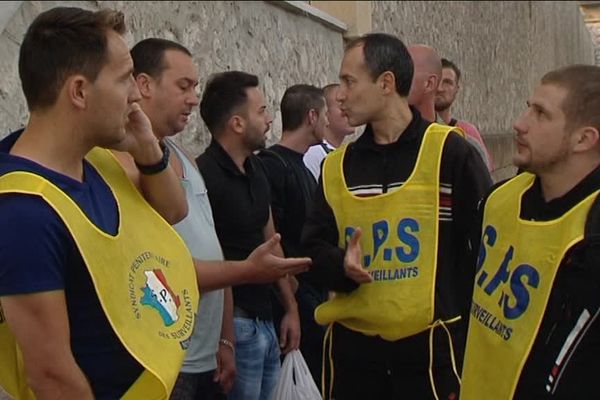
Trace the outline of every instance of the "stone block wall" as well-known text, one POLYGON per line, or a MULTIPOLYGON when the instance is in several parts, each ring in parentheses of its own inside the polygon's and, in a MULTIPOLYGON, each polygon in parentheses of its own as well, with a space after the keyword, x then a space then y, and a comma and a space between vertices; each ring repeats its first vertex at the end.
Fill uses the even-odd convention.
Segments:
POLYGON ((595 63, 596 65, 600 65, 600 22, 595 22, 593 23, 589 23, 588 25, 588 29, 589 29, 596 47, 595 50, 595 63))
POLYGON ((570 63, 594 63, 593 45, 577 3, 565 1, 508 1, 500 2, 478 1, 442 2, 438 1, 392 2, 373 2, 372 24, 373 30, 397 34, 406 44, 421 43, 428 44, 436 48, 441 56, 456 62, 463 73, 461 88, 453 110, 456 115, 477 125, 493 154, 498 171, 494 173, 494 179, 500 179, 511 175, 514 170, 511 166, 512 139, 512 124, 525 107, 525 102, 531 91, 545 72, 570 63))
MULTIPOLYGON (((80 1, 67 4, 90 9, 113 8, 123 10, 130 32, 127 38, 130 46, 147 37, 161 37, 177 41, 189 48, 199 69, 200 77, 200 92, 211 73, 227 70, 241 70, 258 75, 266 98, 269 110, 275 116, 270 142, 276 141, 281 131, 279 104, 286 87, 299 83, 308 83, 320 86, 336 81, 343 50, 342 32, 312 19, 269 3, 260 1, 238 2, 233 1, 207 2, 150 1, 146 2, 112 1, 80 1)), ((0 133, 0 137, 26 123, 27 111, 24 98, 21 92, 17 66, 19 45, 29 24, 42 11, 68 3, 57 1, 23 2, 0 36, 0 133)), ((196 109, 185 132, 178 136, 178 140, 194 155, 199 154, 208 144, 211 138, 196 109)))

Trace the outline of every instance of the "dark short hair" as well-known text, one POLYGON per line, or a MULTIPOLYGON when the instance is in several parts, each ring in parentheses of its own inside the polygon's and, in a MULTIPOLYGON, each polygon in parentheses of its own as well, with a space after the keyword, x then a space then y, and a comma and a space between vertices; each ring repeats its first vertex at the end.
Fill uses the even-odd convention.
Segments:
POLYGON ((442 64, 442 69, 447 68, 449 68, 453 70, 456 76, 456 82, 458 83, 460 80, 461 76, 461 72, 459 68, 451 61, 445 58, 441 58, 442 64))
POLYGON ((298 84, 290 87, 286 90, 282 98, 280 106, 282 117, 282 127, 283 131, 290 131, 299 128, 302 124, 307 113, 312 109, 319 111, 325 106, 325 101, 322 89, 316 87, 311 85, 303 84, 298 84))
POLYGON ((81 74, 93 82, 106 62, 107 54, 107 32, 111 30, 119 34, 125 34, 124 16, 121 12, 107 9, 94 12, 73 7, 58 7, 39 14, 28 28, 20 48, 19 61, 19 73, 24 94, 30 111, 51 106, 56 102, 60 91, 67 78, 75 74, 81 74))
POLYGON ((239 71, 227 71, 212 75, 209 79, 204 89, 200 105, 200 113, 203 120, 213 136, 221 132, 225 126, 226 122, 236 110, 239 107, 245 104, 247 100, 247 89, 257 87, 259 83, 257 76, 239 71))
POLYGON ((541 80, 542 84, 556 85, 566 90, 567 94, 562 104, 562 109, 566 117, 566 126, 574 129, 588 125, 600 130, 600 67, 591 65, 585 65, 577 64, 568 66, 546 73, 541 80))
POLYGON ((168 50, 174 50, 179 51, 191 57, 190 51, 184 46, 176 42, 170 40, 159 38, 147 38, 137 43, 131 50, 131 55, 134 65, 134 77, 141 73, 145 73, 155 79, 159 78, 167 67, 164 58, 164 53, 168 50))
POLYGON ((398 38, 392 35, 381 33, 371 33, 362 36, 351 41, 347 44, 345 52, 362 44, 365 64, 374 82, 384 72, 389 71, 393 73, 395 78, 397 93, 402 97, 407 97, 411 86, 414 70, 413 61, 404 43, 398 38))
POLYGON ((326 101, 328 97, 332 91, 340 86, 340 84, 338 83, 332 83, 327 85, 322 88, 323 94, 323 95, 326 99, 326 101))

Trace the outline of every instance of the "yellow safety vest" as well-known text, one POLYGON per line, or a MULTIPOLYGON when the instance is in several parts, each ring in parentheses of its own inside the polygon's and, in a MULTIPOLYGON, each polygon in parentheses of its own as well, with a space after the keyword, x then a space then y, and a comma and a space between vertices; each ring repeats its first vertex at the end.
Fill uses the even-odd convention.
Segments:
POLYGON ((461 387, 461 400, 501 400, 512 399, 522 371, 540 327, 558 267, 569 248, 583 239, 585 222, 590 208, 598 192, 592 194, 558 219, 540 222, 523 220, 519 218, 522 196, 533 184, 535 176, 528 173, 522 173, 497 189, 490 195, 485 206, 482 239, 477 267, 461 387))
POLYGON ((423 331, 432 326, 434 315, 434 297, 438 247, 439 179, 442 151, 447 136, 454 128, 433 123, 426 131, 413 172, 404 184, 394 191, 370 197, 358 197, 348 191, 343 172, 343 162, 346 146, 331 153, 325 159, 323 170, 324 195, 334 214, 339 236, 339 247, 345 248, 354 230, 360 226, 363 233, 360 242, 364 266, 374 279, 371 283, 361 285, 351 293, 336 293, 334 298, 319 306, 315 312, 316 321, 321 324, 339 323, 352 330, 369 335, 378 335, 387 340, 398 340, 423 331))
MULTIPOLYGON (((185 244, 170 226, 148 205, 128 179, 118 162, 107 150, 95 148, 86 157, 113 191, 118 207, 120 222, 117 235, 113 236, 104 233, 93 224, 73 200, 53 184, 38 175, 27 172, 12 172, 0 177, 0 193, 20 193, 40 196, 57 212, 72 236, 88 269, 103 309, 112 327, 127 350, 146 369, 123 398, 128 399, 161 400, 169 397, 182 363, 194 323, 199 297, 192 259, 185 244)), ((27 387, 21 354, 7 325, 0 316, 0 385, 17 399, 35 399, 32 391, 27 387)))

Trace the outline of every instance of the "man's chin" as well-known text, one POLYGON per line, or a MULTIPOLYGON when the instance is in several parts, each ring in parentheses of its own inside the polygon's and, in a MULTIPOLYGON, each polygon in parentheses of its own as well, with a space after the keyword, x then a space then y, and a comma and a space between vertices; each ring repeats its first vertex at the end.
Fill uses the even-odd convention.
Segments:
POLYGON ((524 171, 531 172, 530 169, 531 166, 529 162, 518 156, 518 154, 513 156, 512 162, 514 166, 518 168, 520 171, 524 171))
POLYGON ((368 123, 368 121, 364 121, 358 118, 352 118, 348 117, 348 124, 351 128, 355 128, 359 127, 368 123))
POLYGON ((254 147, 253 151, 258 151, 262 150, 266 148, 266 141, 262 141, 264 142, 257 143, 254 147))
POLYGON ((435 107, 435 111, 439 113, 439 112, 443 112, 449 109, 451 105, 452 104, 436 104, 435 107))

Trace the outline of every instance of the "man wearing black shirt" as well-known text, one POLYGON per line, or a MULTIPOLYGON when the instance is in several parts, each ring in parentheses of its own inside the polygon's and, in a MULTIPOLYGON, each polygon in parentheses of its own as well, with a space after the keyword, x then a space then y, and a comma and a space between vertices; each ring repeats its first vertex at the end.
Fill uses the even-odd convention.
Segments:
MULTIPOLYGON (((271 205, 276 229, 282 236, 281 244, 286 257, 296 257, 300 255, 300 241, 302 228, 304 224, 308 207, 311 203, 316 185, 315 179, 303 162, 303 156, 311 145, 322 142, 328 122, 326 102, 322 90, 310 85, 300 84, 288 87, 281 101, 282 127, 282 138, 280 142, 261 152, 259 156, 263 161, 271 189, 271 205)), ((323 328, 314 321, 314 309, 326 299, 327 292, 319 285, 309 283, 300 275, 297 295, 302 331, 300 348, 315 380, 319 382, 321 376, 323 328)))
MULTIPOLYGON (((214 218, 216 231, 226 260, 244 260, 258 246, 275 234, 270 207, 269 185, 258 159, 251 153, 265 146, 265 135, 273 121, 266 110, 265 101, 256 76, 236 71, 228 71, 213 76, 206 85, 200 105, 201 115, 213 137, 211 144, 196 160, 206 184, 214 218)), ((273 328, 270 285, 258 284, 233 286, 234 318, 237 378, 227 398, 248 400, 269 399, 278 378, 280 367, 280 345, 284 354, 298 348, 300 339, 300 326, 297 306, 288 277, 278 280, 279 296, 286 312, 281 323, 280 344, 273 328)), ((282 255, 281 247, 276 245, 277 255, 282 255)))
POLYGON ((313 207, 305 225, 302 241, 314 263, 309 276, 337 293, 334 299, 316 310, 316 320, 332 326, 330 345, 333 353, 333 396, 340 400, 373 398, 446 399, 456 397, 459 383, 454 371, 460 368, 467 315, 474 272, 469 234, 476 213, 477 203, 491 183, 482 161, 460 135, 445 127, 423 120, 417 110, 409 106, 407 100, 413 69, 411 58, 402 42, 394 36, 383 34, 369 34, 349 43, 342 62, 338 98, 351 126, 367 124, 365 131, 357 141, 330 154, 325 160, 313 207))
POLYGON ((463 374, 462 399, 590 399, 599 397, 596 384, 600 354, 600 325, 596 317, 600 314, 600 281, 598 232, 598 217, 590 217, 599 211, 595 202, 600 186, 600 118, 597 113, 600 106, 600 67, 585 65, 574 65, 547 73, 527 103, 528 107, 514 125, 516 150, 513 161, 524 172, 494 188, 482 205, 481 246, 477 267, 463 374))

